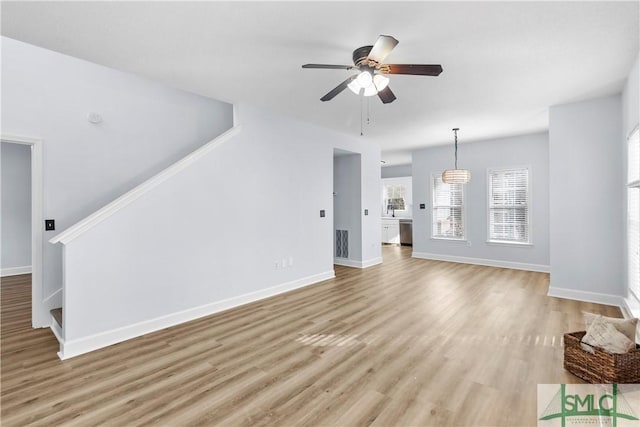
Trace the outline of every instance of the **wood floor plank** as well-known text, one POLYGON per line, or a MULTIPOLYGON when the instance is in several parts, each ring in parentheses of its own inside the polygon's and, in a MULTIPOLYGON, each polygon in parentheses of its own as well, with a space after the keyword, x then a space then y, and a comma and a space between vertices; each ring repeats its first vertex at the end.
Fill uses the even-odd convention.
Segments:
POLYGON ((57 342, 50 331, 30 329, 31 275, 1 279, 0 421, 3 426, 72 426, 105 425, 119 426, 198 425, 235 426, 357 426, 536 426, 536 388, 539 383, 581 383, 562 368, 563 333, 583 329, 582 310, 621 318, 619 308, 547 297, 549 274, 410 258, 411 248, 384 246, 384 263, 364 270, 336 266, 336 278, 147 335, 65 361, 56 358, 57 342), (494 400, 504 402, 509 411, 492 404, 494 400))

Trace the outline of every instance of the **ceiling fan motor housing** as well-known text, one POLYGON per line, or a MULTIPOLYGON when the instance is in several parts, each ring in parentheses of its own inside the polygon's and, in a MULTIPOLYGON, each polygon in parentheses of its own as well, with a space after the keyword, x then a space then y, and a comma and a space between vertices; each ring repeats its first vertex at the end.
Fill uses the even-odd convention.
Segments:
POLYGON ((370 52, 373 47, 374 46, 364 46, 354 50, 352 55, 353 61, 356 66, 358 66, 364 63, 367 59, 370 52))

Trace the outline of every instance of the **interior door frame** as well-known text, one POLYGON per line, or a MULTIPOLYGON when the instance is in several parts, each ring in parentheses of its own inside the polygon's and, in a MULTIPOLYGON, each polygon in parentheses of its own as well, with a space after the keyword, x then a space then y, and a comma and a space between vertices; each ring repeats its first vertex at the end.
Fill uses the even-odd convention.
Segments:
POLYGON ((31 218, 32 278, 32 300, 31 304, 32 318, 32 328, 50 327, 50 316, 47 315, 43 299, 43 228, 44 224, 43 213, 43 151, 42 140, 38 138, 27 137, 12 135, 0 134, 0 140, 4 142, 31 146, 31 218))

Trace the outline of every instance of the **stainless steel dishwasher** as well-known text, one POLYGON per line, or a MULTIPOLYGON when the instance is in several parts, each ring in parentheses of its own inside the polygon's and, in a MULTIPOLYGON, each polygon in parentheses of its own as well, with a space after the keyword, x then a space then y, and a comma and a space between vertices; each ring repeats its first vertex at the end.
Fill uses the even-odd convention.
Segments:
POLYGON ((399 219, 400 239, 400 244, 403 245, 412 246, 412 219, 399 219))

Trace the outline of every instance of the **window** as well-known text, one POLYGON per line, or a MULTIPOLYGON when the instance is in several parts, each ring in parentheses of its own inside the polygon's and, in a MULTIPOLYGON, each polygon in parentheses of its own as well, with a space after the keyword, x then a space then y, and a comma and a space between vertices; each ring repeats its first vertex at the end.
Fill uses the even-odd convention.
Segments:
POLYGON ((384 178, 382 182, 381 213, 383 217, 390 216, 410 216, 412 207, 412 177, 395 177, 393 178, 384 178))
POLYGON ((405 206, 406 188, 404 185, 398 185, 386 184, 384 188, 385 188, 385 205, 388 214, 392 210, 404 210, 407 208, 405 206))
POLYGON ((431 238, 462 240, 465 238, 463 217, 464 209, 464 203, 463 184, 448 184, 443 182, 441 173, 432 175, 432 219, 431 238))
POLYGON ((530 244, 529 195, 529 168, 519 168, 492 170, 488 171, 488 192, 489 198, 488 209, 489 225, 488 238, 490 242, 530 244))
POLYGON ((630 137, 628 141, 628 149, 627 156, 628 160, 627 195, 627 229, 628 261, 628 287, 631 294, 640 301, 640 130, 637 129, 630 137))

